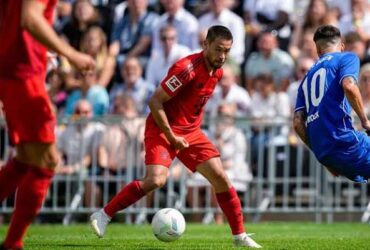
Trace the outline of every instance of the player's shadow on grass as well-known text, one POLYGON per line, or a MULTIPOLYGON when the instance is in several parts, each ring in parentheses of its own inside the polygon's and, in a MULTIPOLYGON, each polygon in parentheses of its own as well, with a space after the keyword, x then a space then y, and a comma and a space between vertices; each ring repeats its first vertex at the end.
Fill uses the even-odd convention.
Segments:
POLYGON ((43 244, 43 247, 51 247, 48 249, 53 249, 53 247, 62 247, 68 249, 85 249, 83 248, 90 249, 106 249, 108 248, 113 249, 115 245, 111 244, 98 245, 94 243, 88 244, 69 243, 69 244, 58 243, 56 244, 43 244))
POLYGON ((167 248, 161 248, 147 247, 141 247, 140 250, 160 250, 169 249, 167 248))
POLYGON ((75 248, 77 249, 86 247, 87 248, 94 247, 94 249, 95 249, 99 248, 104 249, 108 247, 113 247, 113 245, 111 245, 107 244, 103 245, 99 246, 101 245, 91 244, 61 244, 59 245, 68 248, 66 249, 71 249, 75 248))

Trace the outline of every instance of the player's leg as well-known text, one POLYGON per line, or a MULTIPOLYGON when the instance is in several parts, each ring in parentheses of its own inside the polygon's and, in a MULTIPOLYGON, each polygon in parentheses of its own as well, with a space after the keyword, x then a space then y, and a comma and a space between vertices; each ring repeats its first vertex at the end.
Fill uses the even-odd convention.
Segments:
POLYGON ((55 138, 54 134, 55 120, 43 82, 45 81, 36 78, 30 78, 25 81, 1 82, 0 97, 4 104, 4 108, 8 127, 10 140, 16 145, 16 157, 12 160, 14 164, 12 168, 22 169, 22 177, 15 179, 16 174, 20 175, 20 171, 9 171, 4 175, 7 180, 0 183, 0 189, 17 188, 17 193, 14 212, 13 212, 9 229, 4 244, 6 248, 15 248, 23 246, 22 239, 26 230, 39 210, 41 206, 54 173, 54 168, 57 164, 59 159, 54 142, 55 138), (17 93, 17 99, 14 98, 14 93, 17 93), (11 184, 8 182, 18 182, 11 184))
POLYGON ((133 204, 140 199, 146 194, 164 185, 168 175, 168 168, 171 164, 176 153, 171 147, 165 138, 163 134, 156 132, 146 131, 145 140, 145 153, 146 175, 142 181, 136 180, 127 185, 102 209, 91 215, 90 219, 92 227, 97 236, 101 237, 105 234, 105 229, 111 218, 119 211, 133 204))
POLYGON ((195 169, 204 176, 210 183, 214 189, 216 196, 217 201, 223 211, 228 219, 231 228, 234 235, 243 233, 244 231, 243 216, 241 212, 241 206, 240 201, 230 181, 222 167, 221 161, 219 157, 215 157, 208 160, 200 164, 195 169))
MULTIPOLYGON (((5 165, 0 168, 0 202, 2 202, 5 198, 14 193, 18 185, 24 177, 27 171, 28 166, 22 163, 15 159, 10 159, 5 165)), ((12 113, 9 109, 13 104, 15 98, 10 94, 11 86, 17 84, 17 82, 0 80, 0 99, 4 105, 4 111, 7 112, 6 119, 8 124, 7 125, 8 128, 11 129, 9 122, 10 118, 17 119, 12 113), (8 111, 5 110, 8 109, 8 111)))
POLYGON ((122 189, 104 208, 92 214, 90 218, 92 227, 97 236, 102 237, 104 236, 106 227, 109 222, 114 215, 118 212, 134 204, 148 193, 149 193, 156 189, 161 187, 165 184, 168 174, 168 167, 163 166, 159 165, 146 165, 146 174, 143 180, 135 180, 130 183, 124 187, 122 189))
POLYGON ((28 227, 32 222, 41 207, 54 174, 54 169, 58 162, 58 156, 54 144, 22 144, 17 147, 17 155, 16 160, 23 162, 28 166, 27 172, 22 181, 19 183, 16 197, 15 206, 6 238, 4 242, 4 246, 9 247, 22 247, 23 244, 22 239, 28 227))
POLYGON ((112 217, 119 211, 124 209, 129 206, 133 204, 144 196, 145 194, 163 186, 165 184, 168 174, 168 168, 164 166, 158 165, 148 165, 146 168, 146 175, 142 181, 136 180, 130 183, 121 190, 104 208, 105 213, 109 216, 112 217))
POLYGON ((217 201, 227 219, 234 237, 234 245, 243 247, 243 246, 255 248, 259 248, 262 247, 258 244, 245 233, 242 210, 240 201, 236 191, 232 185, 224 170, 223 169, 221 161, 219 157, 214 157, 200 164, 195 169, 200 173, 210 182, 213 187, 215 191, 217 201))
POLYGON ((338 175, 343 176, 355 182, 360 183, 367 183, 370 176, 370 137, 363 132, 355 131, 357 144, 355 145, 350 145, 346 151, 340 150, 329 155, 319 160, 333 175, 338 176, 338 175))
POLYGON ((27 165, 20 162, 13 158, 8 161, 5 165, 0 168, 0 202, 1 202, 10 195, 14 193, 19 184, 23 179, 27 171, 28 166, 27 165))
POLYGON ((219 152, 201 130, 188 134, 186 138, 190 146, 179 153, 177 157, 192 171, 197 171, 200 173, 210 182, 214 189, 216 194, 216 198, 218 203, 225 215, 231 228, 234 238, 234 244, 238 246, 257 247, 261 247, 246 235, 244 228, 242 211, 241 204, 236 192, 224 170, 219 156, 219 152))

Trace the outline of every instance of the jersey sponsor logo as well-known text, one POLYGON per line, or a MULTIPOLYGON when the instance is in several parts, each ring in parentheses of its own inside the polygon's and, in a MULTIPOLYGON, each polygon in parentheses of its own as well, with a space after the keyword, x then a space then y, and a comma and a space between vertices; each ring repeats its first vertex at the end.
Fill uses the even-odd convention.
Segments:
POLYGON ((175 92, 181 85, 182 87, 182 83, 179 80, 174 74, 173 76, 168 79, 165 84, 166 84, 167 87, 173 92, 175 92))
POLYGON ((307 124, 308 124, 314 121, 320 117, 319 114, 319 112, 317 111, 313 114, 308 116, 307 119, 307 124))

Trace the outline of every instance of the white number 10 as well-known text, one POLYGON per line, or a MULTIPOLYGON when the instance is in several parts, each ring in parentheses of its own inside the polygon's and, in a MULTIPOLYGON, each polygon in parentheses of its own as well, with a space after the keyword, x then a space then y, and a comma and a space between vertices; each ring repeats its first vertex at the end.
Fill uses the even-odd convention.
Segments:
POLYGON ((302 88, 304 93, 306 106, 306 110, 308 113, 309 109, 309 100, 310 100, 313 106, 316 107, 319 105, 324 95, 326 78, 326 70, 325 68, 321 68, 315 72, 311 80, 310 93, 308 91, 307 80, 307 76, 303 83, 302 88), (316 85, 317 79, 319 76, 319 87, 318 92, 320 93, 316 93, 316 85))

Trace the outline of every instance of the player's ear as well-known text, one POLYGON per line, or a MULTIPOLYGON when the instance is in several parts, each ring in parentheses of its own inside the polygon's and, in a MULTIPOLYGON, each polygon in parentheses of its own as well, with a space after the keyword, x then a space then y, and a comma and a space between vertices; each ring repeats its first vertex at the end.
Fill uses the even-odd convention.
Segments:
POLYGON ((209 47, 209 42, 206 38, 203 42, 203 49, 208 49, 209 47))
POLYGON ((341 51, 342 53, 345 49, 345 45, 342 41, 340 45, 341 47, 341 51))
POLYGON ((318 56, 320 56, 322 52, 320 47, 317 43, 316 46, 316 48, 318 56))

